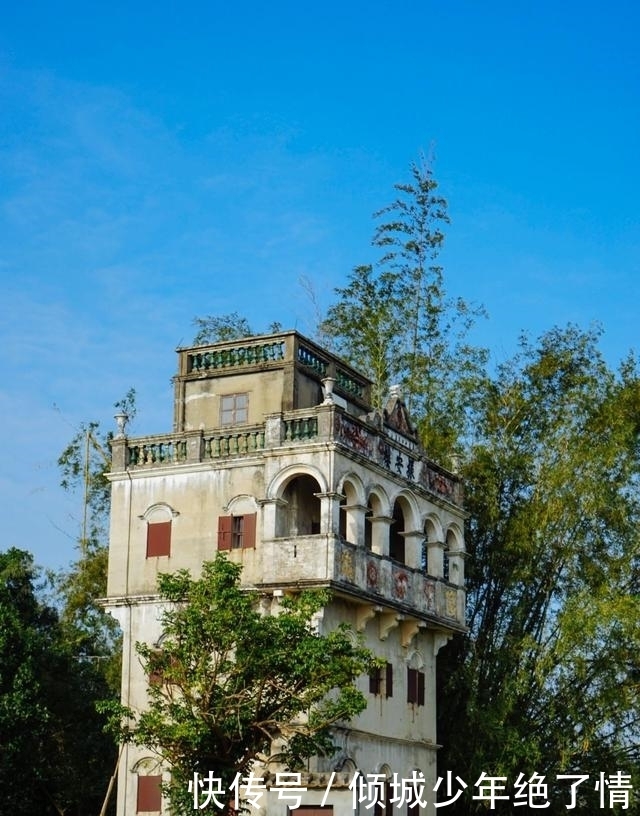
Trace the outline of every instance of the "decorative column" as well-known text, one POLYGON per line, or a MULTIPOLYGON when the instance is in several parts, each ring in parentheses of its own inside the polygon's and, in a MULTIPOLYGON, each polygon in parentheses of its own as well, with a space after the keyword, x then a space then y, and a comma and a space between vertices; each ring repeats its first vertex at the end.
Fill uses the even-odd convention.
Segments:
POLYGON ((448 554, 449 560, 449 581, 457 586, 464 587, 464 561, 467 555, 464 550, 459 549, 457 550, 449 550, 448 554))
POLYGON ((356 504, 348 505, 342 504, 340 510, 346 513, 346 539, 351 543, 358 545, 362 545, 364 541, 364 535, 365 515, 368 509, 367 505, 356 504))
POLYGON ((444 574, 444 552, 445 544, 441 541, 427 541, 427 573, 437 578, 442 578, 444 574))
POLYGON ((337 536, 339 533, 339 524, 340 502, 342 495, 336 492, 328 492, 326 493, 318 493, 314 494, 321 501, 321 519, 320 532, 324 534, 337 536))
POLYGON ((372 552, 387 557, 389 556, 389 533, 391 525, 394 521, 393 517, 383 516, 371 516, 370 521, 372 528, 372 552))
POLYGON ((402 534, 405 540, 405 564, 409 567, 420 570, 423 566, 423 558, 422 551, 425 534, 419 530, 406 532, 402 534))

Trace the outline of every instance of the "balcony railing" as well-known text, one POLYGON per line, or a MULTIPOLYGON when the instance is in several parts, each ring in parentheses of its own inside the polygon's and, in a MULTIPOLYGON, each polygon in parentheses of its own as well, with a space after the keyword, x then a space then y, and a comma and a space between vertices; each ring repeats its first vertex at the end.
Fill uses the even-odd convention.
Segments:
POLYGON ((402 439, 389 436, 365 422, 345 413, 339 407, 322 405, 314 409, 299 410, 269 416, 263 424, 205 431, 201 430, 131 439, 117 438, 112 441, 113 459, 112 468, 114 472, 130 469, 155 468, 208 461, 260 455, 263 450, 320 442, 333 442, 383 469, 459 506, 463 504, 462 482, 447 471, 428 461, 415 445, 403 444, 402 439))
POLYGON ((188 351, 187 356, 187 373, 202 373, 211 370, 240 367, 262 363, 281 361, 285 359, 285 344, 283 340, 269 342, 245 342, 236 346, 220 349, 213 349, 201 351, 188 351))
POLYGON ((449 626, 464 626, 464 589, 427 575, 420 570, 414 569, 333 536, 319 534, 272 539, 262 542, 261 581, 267 584, 282 584, 284 575, 288 584, 332 584, 365 598, 375 604, 376 600, 386 605, 392 602, 400 613, 404 610, 417 614, 421 617, 440 619, 449 626))
POLYGON ((206 433, 203 438, 204 442, 204 459, 215 459, 233 456, 245 456, 263 450, 265 446, 265 431, 264 424, 235 432, 216 432, 210 435, 206 433))

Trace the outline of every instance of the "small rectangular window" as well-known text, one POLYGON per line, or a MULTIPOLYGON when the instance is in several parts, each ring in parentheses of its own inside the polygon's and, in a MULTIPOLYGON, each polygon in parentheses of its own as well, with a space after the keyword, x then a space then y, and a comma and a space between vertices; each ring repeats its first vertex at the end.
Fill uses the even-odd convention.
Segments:
POLYGON ((374 695, 380 694, 381 680, 381 670, 378 666, 369 672, 369 692, 374 695))
POLYGON ((136 813, 157 812, 161 812, 162 802, 161 784, 162 780, 161 775, 138 775, 137 780, 137 796, 136 813))
POLYGON ((425 676, 424 672, 414 669, 409 668, 407 678, 407 702, 422 706, 425 704, 425 676))
POLYGON ((369 675, 369 692, 374 695, 383 694, 387 699, 393 696, 393 665, 388 661, 384 667, 378 667, 372 670, 369 675))
POLYGON ((146 554, 147 558, 151 557, 170 556, 171 548, 171 530, 172 522, 170 520, 165 522, 149 522, 147 526, 147 537, 146 554))
POLYGON ((218 550, 244 549, 255 547, 256 529, 256 523, 257 513, 234 516, 220 516, 218 519, 218 550))
POLYGON ((393 696, 393 665, 388 661, 385 668, 385 696, 389 698, 393 696))
POLYGON ((220 407, 220 417, 221 425, 226 426, 248 423, 248 394, 244 393, 242 394, 232 394, 221 396, 220 407))
POLYGON ((232 526, 231 549, 242 549, 243 545, 244 529, 245 516, 232 516, 232 526))

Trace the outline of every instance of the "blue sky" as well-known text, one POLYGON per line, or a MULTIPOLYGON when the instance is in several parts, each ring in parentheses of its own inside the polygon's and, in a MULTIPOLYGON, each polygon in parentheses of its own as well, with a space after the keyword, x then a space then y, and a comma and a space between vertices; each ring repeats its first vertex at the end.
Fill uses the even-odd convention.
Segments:
POLYGON ((640 259, 639 225, 640 69, 637 4, 629 2, 374 2, 181 3, 89 4, 60 1, 4 4, 0 36, 0 340, 2 344, 0 406, 4 432, 0 470, 0 507, 4 521, 2 548, 14 545, 33 551, 39 564, 58 568, 72 560, 81 516, 80 498, 59 489, 56 459, 82 419, 112 424, 113 403, 134 385, 140 408, 132 433, 147 434, 171 429, 175 347, 192 340, 194 316, 241 311, 258 330, 275 321, 310 333, 313 313, 298 280, 311 280, 324 307, 353 266, 373 260, 371 214, 393 199, 393 184, 408 179, 408 167, 423 151, 436 155, 434 169, 452 216, 442 257, 449 292, 484 304, 490 316, 475 333, 499 361, 513 352, 521 329, 536 335, 555 324, 600 322, 604 328, 603 349, 613 365, 637 344, 640 259))

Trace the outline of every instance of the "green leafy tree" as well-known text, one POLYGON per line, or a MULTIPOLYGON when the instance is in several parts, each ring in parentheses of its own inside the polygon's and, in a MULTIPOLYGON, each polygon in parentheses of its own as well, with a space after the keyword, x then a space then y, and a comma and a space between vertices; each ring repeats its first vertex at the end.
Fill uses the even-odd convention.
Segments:
POLYGON ((373 382, 372 399, 374 407, 382 409, 389 394, 389 386, 401 378, 402 338, 397 330, 402 306, 398 293, 398 284, 395 274, 388 272, 378 272, 370 265, 356 267, 350 274, 347 286, 335 290, 340 298, 328 311, 326 319, 321 323, 321 331, 330 337, 337 351, 359 370, 366 374, 373 382))
MULTIPOLYGON (((60 618, 70 644, 76 655, 95 661, 115 693, 119 693, 121 664, 119 631, 116 621, 104 611, 97 600, 106 596, 108 560, 108 530, 111 490, 107 476, 110 465, 109 445, 114 434, 102 432, 98 422, 83 423, 57 460, 61 474, 61 486, 66 490, 80 493, 83 512, 79 540, 79 556, 69 569, 52 576, 61 607, 60 618)), ((114 408, 132 421, 136 416, 135 389, 130 389, 124 397, 114 404, 114 408)))
MULTIPOLYGON (((589 812, 600 807, 594 784, 600 773, 631 772, 637 790, 640 747, 640 376, 632 358, 616 373, 607 366, 598 347, 598 335, 571 327, 547 332, 536 345, 523 341, 520 354, 487 380, 476 416, 476 438, 468 453, 464 471, 469 519, 468 638, 455 640, 438 658, 443 685, 439 703, 442 766, 475 783, 482 771, 515 781, 521 771, 528 779, 534 771, 554 782, 557 774, 590 774, 590 781, 580 787, 581 802, 589 812)), ((568 797, 566 786, 551 788, 549 814, 565 812, 568 797)), ((453 814, 481 812, 485 805, 466 796, 450 809, 453 814)), ((494 809, 499 813, 519 812, 502 801, 494 809)), ((632 812, 640 812, 632 796, 632 812)))
POLYGON ((306 758, 332 752, 330 725, 346 721, 364 709, 367 701, 355 685, 355 679, 375 664, 368 651, 356 645, 344 627, 322 635, 314 630, 313 617, 327 601, 326 594, 305 592, 295 597, 283 599, 278 615, 261 614, 255 596, 239 587, 241 567, 218 555, 215 561, 204 564, 201 578, 195 580, 185 571, 159 576, 159 591, 168 604, 163 616, 164 635, 161 653, 144 644, 136 645, 145 669, 163 681, 149 685, 149 709, 138 713, 116 708, 116 721, 122 737, 156 751, 170 769, 171 779, 167 792, 174 814, 191 812, 194 803, 187 786, 195 771, 205 774, 212 770, 226 790, 239 772, 245 776, 257 761, 276 761, 291 769, 300 768, 306 758))
MULTIPOLYGON (((193 340, 193 345, 204 345, 249 337, 257 334, 251 327, 247 318, 236 312, 220 315, 210 315, 203 317, 196 317, 193 322, 197 328, 197 332, 193 340)), ((281 324, 273 321, 265 333, 274 333, 282 330, 281 324)))
POLYGON ((410 182, 395 185, 397 199, 374 215, 378 221, 371 244, 382 252, 376 264, 356 267, 350 275, 347 286, 335 289, 339 300, 329 308, 321 327, 323 333, 333 339, 336 350, 372 378, 375 408, 382 408, 391 383, 403 385, 408 406, 416 418, 423 443, 433 458, 446 460, 456 449, 465 433, 469 399, 486 358, 485 352, 467 343, 468 331, 482 310, 470 307, 462 298, 452 299, 446 293, 442 268, 436 262, 444 240, 443 228, 449 221, 446 201, 438 193, 438 184, 430 167, 424 162, 411 165, 410 182))
POLYGON ((0 799, 3 811, 13 816, 58 815, 88 816, 98 812, 116 756, 115 743, 103 732, 104 718, 97 713, 94 702, 108 694, 108 688, 101 673, 92 661, 79 659, 70 646, 56 610, 41 600, 37 583, 38 575, 30 554, 15 548, 0 554, 0 733, 3 737, 0 755, 0 799))

